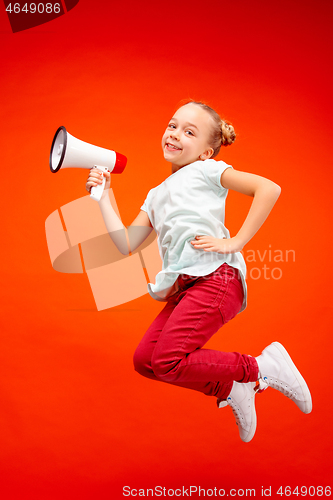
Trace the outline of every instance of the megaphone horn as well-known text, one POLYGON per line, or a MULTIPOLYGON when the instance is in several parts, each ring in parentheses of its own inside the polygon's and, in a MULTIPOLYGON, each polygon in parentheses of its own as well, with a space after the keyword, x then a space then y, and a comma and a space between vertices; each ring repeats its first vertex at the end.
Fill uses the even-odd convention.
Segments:
MULTIPOLYGON (((95 167, 102 171, 109 171, 112 173, 122 173, 125 168, 128 159, 123 155, 114 151, 103 148, 87 143, 76 138, 69 134, 64 126, 60 126, 57 130, 53 139, 50 154, 49 162, 51 172, 55 173, 64 168, 81 168, 90 169, 95 167)), ((94 200, 99 201, 103 192, 106 178, 103 175, 103 184, 91 188, 91 196, 94 200)))

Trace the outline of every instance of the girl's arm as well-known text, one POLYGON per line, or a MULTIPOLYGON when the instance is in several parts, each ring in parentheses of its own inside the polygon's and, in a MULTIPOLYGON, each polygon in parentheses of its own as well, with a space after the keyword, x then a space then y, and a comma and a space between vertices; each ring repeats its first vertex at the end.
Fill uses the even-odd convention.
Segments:
POLYGON ((153 229, 147 214, 147 213, 141 210, 136 218, 128 228, 125 227, 117 215, 112 206, 108 195, 108 191, 110 187, 111 176, 109 172, 102 173, 96 169, 91 169, 86 185, 87 192, 90 192, 91 187, 102 183, 102 176, 103 174, 106 178, 105 188, 100 201, 98 202, 106 227, 111 238, 120 252, 124 255, 126 255, 138 248, 149 235, 153 229))
POLYGON ((265 221, 277 200, 281 192, 281 187, 269 180, 260 176, 227 168, 221 176, 221 185, 227 189, 231 189, 254 198, 247 216, 242 226, 234 238, 223 239, 219 239, 209 236, 198 236, 191 243, 195 248, 222 253, 233 253, 241 250, 256 233, 265 221))

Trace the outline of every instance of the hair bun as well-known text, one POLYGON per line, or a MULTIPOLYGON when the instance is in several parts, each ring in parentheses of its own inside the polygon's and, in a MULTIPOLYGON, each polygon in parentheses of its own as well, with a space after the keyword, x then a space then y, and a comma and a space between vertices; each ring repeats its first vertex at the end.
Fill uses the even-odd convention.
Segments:
POLYGON ((233 126, 229 123, 223 120, 221 120, 221 130, 222 134, 221 145, 226 146, 230 145, 234 142, 236 138, 236 134, 233 126))

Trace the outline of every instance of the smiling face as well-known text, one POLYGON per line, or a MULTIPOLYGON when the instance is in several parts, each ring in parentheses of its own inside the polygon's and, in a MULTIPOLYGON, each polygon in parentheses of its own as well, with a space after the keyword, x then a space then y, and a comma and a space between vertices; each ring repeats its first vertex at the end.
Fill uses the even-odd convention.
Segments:
POLYGON ((196 104, 189 103, 179 108, 169 123, 167 128, 162 138, 162 147, 165 159, 172 163, 172 171, 174 172, 186 165, 198 160, 204 160, 210 158, 214 151, 209 142, 213 124, 213 120, 209 113, 196 104))

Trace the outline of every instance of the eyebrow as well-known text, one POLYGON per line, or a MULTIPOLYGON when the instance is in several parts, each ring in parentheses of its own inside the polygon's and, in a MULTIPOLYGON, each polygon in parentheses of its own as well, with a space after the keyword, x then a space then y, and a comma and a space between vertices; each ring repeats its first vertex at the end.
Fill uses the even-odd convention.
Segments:
MULTIPOLYGON (((196 128, 198 130, 199 130, 197 126, 196 125, 189 122, 187 122, 186 121, 185 126, 188 126, 196 128)), ((177 121, 177 119, 173 118, 169 121, 175 120, 173 121, 177 121)))

